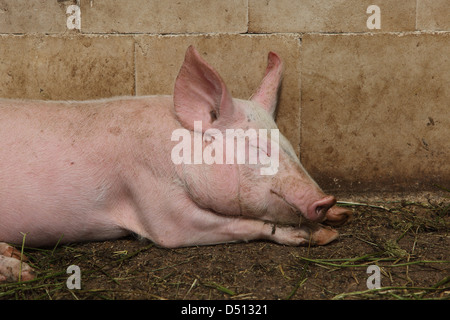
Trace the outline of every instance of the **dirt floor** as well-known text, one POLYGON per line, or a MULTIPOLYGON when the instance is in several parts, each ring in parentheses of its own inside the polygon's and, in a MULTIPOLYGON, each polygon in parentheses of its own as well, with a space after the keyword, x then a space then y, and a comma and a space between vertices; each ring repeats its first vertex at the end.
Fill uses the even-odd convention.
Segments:
POLYGON ((354 217, 351 222, 339 228, 340 238, 329 245, 318 247, 290 247, 263 241, 174 249, 159 248, 148 242, 129 237, 113 241, 78 244, 42 249, 25 248, 25 252, 38 273, 37 279, 26 283, 0 284, 0 299, 162 299, 190 300, 207 299, 362 299, 450 299, 450 193, 445 191, 438 192, 414 194, 340 195, 339 200, 353 203, 354 217), (81 289, 68 290, 66 282, 69 276, 66 272, 69 265, 78 265, 81 271, 81 289), (367 289, 368 265, 378 265, 381 273, 381 289, 367 289))

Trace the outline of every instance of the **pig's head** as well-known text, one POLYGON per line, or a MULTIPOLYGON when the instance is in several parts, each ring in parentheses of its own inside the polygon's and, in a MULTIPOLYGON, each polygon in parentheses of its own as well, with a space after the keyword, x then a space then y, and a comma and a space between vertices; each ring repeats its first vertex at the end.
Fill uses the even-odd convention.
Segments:
POLYGON ((175 83, 174 98, 174 108, 176 116, 181 125, 193 134, 202 134, 202 151, 206 154, 212 154, 223 161, 206 164, 184 164, 181 175, 187 193, 200 207, 215 211, 220 214, 245 216, 278 223, 299 224, 303 217, 310 221, 320 222, 326 220, 328 210, 333 207, 332 221, 346 221, 351 212, 334 206, 336 201, 334 197, 325 195, 302 166, 289 141, 278 131, 274 118, 282 72, 282 63, 277 54, 270 51, 265 75, 255 94, 248 100, 233 99, 218 73, 204 61, 192 46, 187 50, 184 62, 175 83), (258 138, 248 134, 245 140, 245 153, 247 157, 245 163, 239 163, 237 157, 239 153, 237 139, 231 139, 234 143, 232 155, 227 137, 230 132, 237 132, 236 129, 243 129, 244 133, 257 132, 258 138), (248 161, 251 149, 258 155, 256 163, 248 161), (262 164, 262 159, 271 160, 271 164, 262 164), (267 137, 263 135, 260 129, 266 129, 267 137), (219 149, 224 153, 220 156, 219 149))

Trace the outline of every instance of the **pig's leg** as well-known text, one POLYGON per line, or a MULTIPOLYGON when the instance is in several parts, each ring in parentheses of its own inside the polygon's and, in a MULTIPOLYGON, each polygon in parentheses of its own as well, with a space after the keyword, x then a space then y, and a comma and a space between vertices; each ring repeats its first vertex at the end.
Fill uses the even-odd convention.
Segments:
POLYGON ((19 251, 5 243, 0 243, 0 282, 15 282, 19 280, 19 274, 21 270, 21 281, 26 281, 31 280, 35 277, 34 270, 27 264, 24 261, 28 260, 24 257, 20 261, 21 254, 19 251))
POLYGON ((164 222, 165 228, 158 230, 163 231, 158 235, 142 235, 165 247, 174 247, 215 244, 221 243, 262 239, 270 240, 282 244, 295 246, 309 244, 324 245, 336 239, 338 235, 336 231, 330 228, 317 225, 311 225, 305 224, 298 227, 294 227, 278 226, 270 222, 247 218, 226 216, 218 215, 209 211, 196 208, 188 214, 184 214, 185 219, 172 219, 171 222, 177 221, 177 223, 169 225, 164 222))
POLYGON ((334 240, 338 237, 338 233, 333 229, 317 225, 307 224, 301 225, 297 227, 287 226, 280 226, 273 223, 250 219, 236 219, 232 222, 230 227, 226 229, 230 234, 229 235, 237 240, 246 240, 265 239, 277 242, 277 243, 294 246, 305 245, 310 243, 316 245, 324 245, 334 240))

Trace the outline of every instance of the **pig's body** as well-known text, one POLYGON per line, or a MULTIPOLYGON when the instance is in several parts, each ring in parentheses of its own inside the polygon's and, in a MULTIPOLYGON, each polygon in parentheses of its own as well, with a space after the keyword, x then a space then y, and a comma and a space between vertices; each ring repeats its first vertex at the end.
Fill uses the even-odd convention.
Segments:
MULTIPOLYGON (((67 242, 112 239, 134 232, 162 246, 173 247, 258 239, 269 239, 283 244, 296 245, 311 242, 322 245, 336 238, 337 234, 334 230, 309 223, 302 223, 301 214, 310 220, 345 220, 349 213, 333 206, 335 198, 325 196, 304 170, 286 139, 280 137, 280 172, 272 177, 258 176, 254 167, 243 165, 203 165, 174 164, 170 154, 176 142, 171 141, 171 132, 184 127, 192 131, 192 120, 202 120, 205 128, 277 128, 272 119, 281 72, 281 62, 272 53, 264 81, 252 101, 231 99, 222 81, 215 71, 201 59, 194 49, 190 47, 175 87, 175 96, 128 97, 82 102, 57 102, 0 100, 0 241, 21 244, 25 233, 27 246, 53 245, 59 241, 67 242), (275 226, 279 223, 292 226, 275 226)), ((20 268, 10 267, 17 252, 7 247, 0 247, 0 254, 8 257, 0 259, 0 280, 17 279, 20 268)), ((204 141, 203 149, 209 143, 204 141)))
POLYGON ((22 235, 18 231, 27 233, 27 245, 52 245, 63 235, 62 241, 98 240, 115 238, 125 234, 129 230, 139 232, 143 221, 138 222, 138 212, 157 212, 159 207, 169 208, 177 194, 174 189, 175 171, 170 158, 170 132, 178 126, 173 115, 172 99, 167 96, 128 98, 81 102, 56 102, 0 100, 0 212, 1 216, 0 233, 1 240, 21 244, 22 235))

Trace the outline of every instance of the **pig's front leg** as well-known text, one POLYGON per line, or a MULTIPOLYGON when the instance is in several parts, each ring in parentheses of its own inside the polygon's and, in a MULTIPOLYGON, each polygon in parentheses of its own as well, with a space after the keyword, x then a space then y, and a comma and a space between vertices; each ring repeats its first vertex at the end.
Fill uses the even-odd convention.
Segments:
POLYGON ((280 226, 273 223, 252 219, 236 219, 231 224, 231 228, 228 229, 231 235, 238 240, 248 240, 265 239, 286 245, 295 246, 311 244, 316 245, 324 245, 334 240, 338 237, 337 231, 327 227, 323 227, 318 225, 304 224, 297 227, 289 226, 280 226))
POLYGON ((17 250, 9 245, 5 243, 0 243, 0 282, 15 282, 19 280, 19 274, 21 271, 21 281, 25 281, 32 280, 35 276, 34 270, 25 262, 26 258, 22 257, 22 262, 21 259, 21 253, 17 250))
POLYGON ((325 245, 331 242, 336 239, 339 235, 337 231, 331 228, 317 225, 302 225, 298 227, 284 226, 273 226, 271 234, 268 238, 266 238, 282 244, 295 246, 300 245, 305 245, 309 244, 316 245, 325 245))
POLYGON ((156 237, 149 236, 147 237, 164 247, 180 247, 198 245, 204 245, 242 241, 248 241, 262 239, 270 240, 282 244, 294 246, 305 245, 309 243, 317 245, 323 245, 332 241, 338 237, 338 232, 330 228, 317 225, 311 225, 305 224, 298 227, 284 226, 278 226, 273 223, 255 219, 220 215, 214 213, 203 209, 196 208, 192 212, 183 214, 190 219, 177 219, 178 223, 167 228, 156 237))

